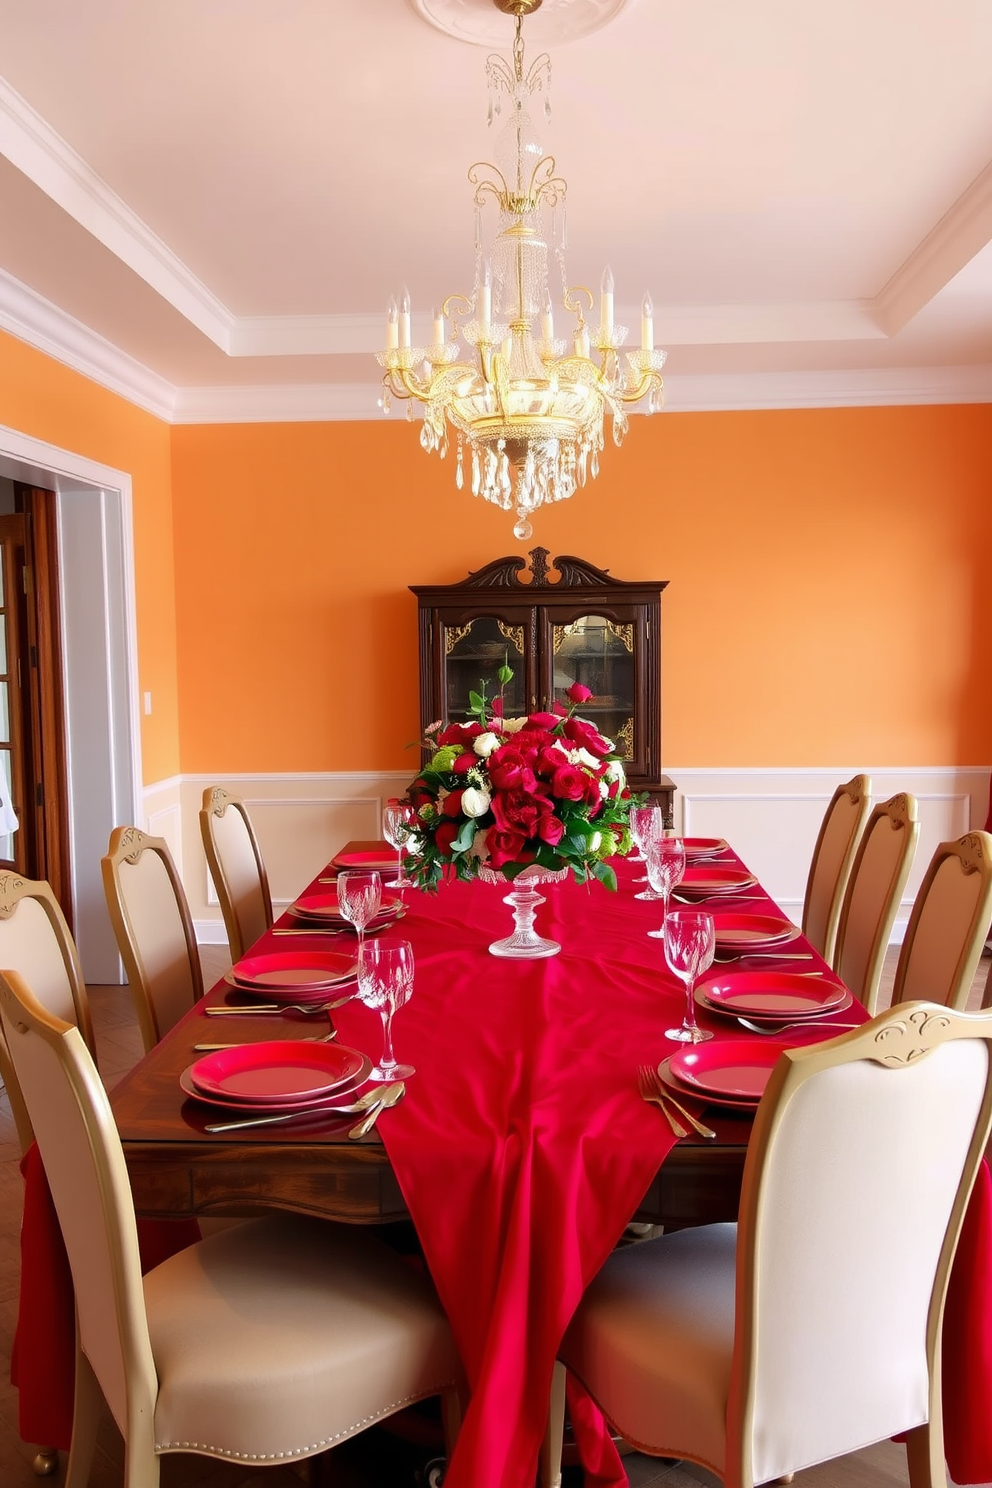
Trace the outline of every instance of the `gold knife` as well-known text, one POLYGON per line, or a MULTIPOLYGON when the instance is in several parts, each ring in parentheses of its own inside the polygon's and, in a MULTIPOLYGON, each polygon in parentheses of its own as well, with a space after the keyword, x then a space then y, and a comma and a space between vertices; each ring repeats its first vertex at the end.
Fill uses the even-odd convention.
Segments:
POLYGON ((400 1081, 384 1087, 379 1099, 370 1110, 368 1115, 348 1132, 348 1138, 352 1140, 359 1140, 370 1132, 375 1125, 382 1111, 396 1104, 405 1094, 405 1083, 400 1081))

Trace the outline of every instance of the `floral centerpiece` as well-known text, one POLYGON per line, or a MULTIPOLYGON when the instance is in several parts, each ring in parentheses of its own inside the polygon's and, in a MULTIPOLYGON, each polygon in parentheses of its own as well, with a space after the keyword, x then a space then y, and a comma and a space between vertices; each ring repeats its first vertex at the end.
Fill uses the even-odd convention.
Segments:
POLYGON ((530 867, 556 871, 571 868, 580 882, 592 875, 613 890, 617 881, 608 859, 630 851, 629 812, 631 801, 622 760, 613 743, 574 710, 593 696, 586 686, 575 682, 567 691, 569 706, 556 702, 551 710, 510 718, 504 716, 503 689, 514 673, 506 664, 499 669, 500 695, 487 701, 485 686, 469 695, 469 722, 428 727, 424 741, 433 754, 407 793, 419 820, 410 835, 410 876, 423 888, 433 888, 447 870, 464 880, 477 877, 483 869, 496 870, 510 882, 530 867))

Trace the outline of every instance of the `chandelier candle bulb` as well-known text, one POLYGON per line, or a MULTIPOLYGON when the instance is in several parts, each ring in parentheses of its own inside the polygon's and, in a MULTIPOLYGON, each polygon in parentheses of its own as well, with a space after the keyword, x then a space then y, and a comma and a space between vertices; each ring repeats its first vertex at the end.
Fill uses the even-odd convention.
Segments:
POLYGON ((410 296, 408 291, 404 288, 400 302, 399 317, 399 345, 401 349, 409 349, 411 345, 410 296))
POLYGON ((388 303, 387 310, 387 340, 386 344, 387 350, 397 350, 399 345, 398 332, 398 308, 395 298, 391 298, 388 303))
POLYGON ((611 269, 608 265, 604 271, 601 283, 601 327, 602 339, 607 342, 612 341, 614 329, 614 280, 611 269))
POLYGON ((653 304, 650 294, 646 292, 642 304, 641 331, 641 346, 643 351, 652 351, 654 347, 653 304))
POLYGON ((488 341, 492 317, 492 289, 490 269, 487 265, 483 282, 480 290, 481 310, 480 319, 488 341))
POLYGON ((550 345, 554 340, 554 330, 553 307, 549 298, 545 303, 542 313, 542 339, 550 345))
POLYGON ((445 326, 444 315, 435 309, 433 313, 433 343, 434 347, 439 349, 444 347, 445 343, 445 326))

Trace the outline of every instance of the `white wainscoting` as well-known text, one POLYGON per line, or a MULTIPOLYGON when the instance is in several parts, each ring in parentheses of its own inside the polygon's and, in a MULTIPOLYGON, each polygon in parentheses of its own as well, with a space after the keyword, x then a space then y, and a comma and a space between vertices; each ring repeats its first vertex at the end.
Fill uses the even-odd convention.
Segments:
MULTIPOLYGON (((224 944, 225 936, 215 892, 208 879, 197 820, 205 787, 221 785, 246 799, 267 867, 275 908, 282 909, 347 840, 380 838, 381 809, 388 797, 402 794, 412 775, 407 772, 343 772, 318 774, 185 775, 145 788, 146 830, 166 838, 181 871, 199 941, 224 944)), ((859 772, 856 767, 831 769, 697 769, 672 765, 666 769, 676 783, 675 824, 684 835, 726 836, 785 911, 794 917, 800 913, 809 861, 824 809, 838 783, 859 772)), ((919 881, 937 843, 984 824, 989 798, 989 766, 870 769, 876 801, 907 790, 919 798, 921 831, 917 857, 893 936, 900 940, 919 881)))

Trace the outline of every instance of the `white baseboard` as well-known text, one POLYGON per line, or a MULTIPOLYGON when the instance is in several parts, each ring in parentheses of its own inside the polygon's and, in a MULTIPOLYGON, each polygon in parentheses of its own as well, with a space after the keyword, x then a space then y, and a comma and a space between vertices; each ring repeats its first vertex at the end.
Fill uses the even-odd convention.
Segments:
MULTIPOLYGON (((220 784, 242 796, 249 806, 269 875, 274 907, 281 911, 347 840, 379 838, 382 806, 389 797, 402 794, 413 775, 408 771, 182 775, 146 787, 144 797, 146 829, 166 838, 181 871, 199 943, 223 944, 227 941, 216 896, 207 876, 197 818, 204 788, 220 784)), ((808 865, 823 812, 837 784, 858 772, 858 767, 745 769, 666 766, 676 784, 675 824, 685 835, 726 836, 786 914, 797 920, 801 913, 808 865)), ((985 823, 989 794, 989 767, 882 767, 869 770, 876 800, 907 790, 919 800, 921 831, 917 855, 897 919, 892 941, 900 943, 919 883, 937 844, 985 823)))

